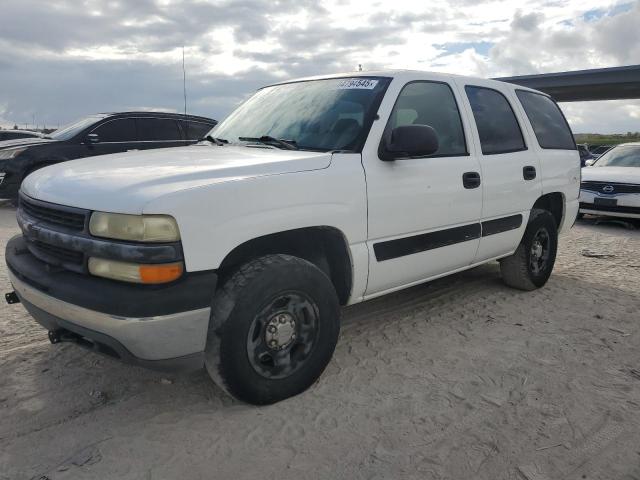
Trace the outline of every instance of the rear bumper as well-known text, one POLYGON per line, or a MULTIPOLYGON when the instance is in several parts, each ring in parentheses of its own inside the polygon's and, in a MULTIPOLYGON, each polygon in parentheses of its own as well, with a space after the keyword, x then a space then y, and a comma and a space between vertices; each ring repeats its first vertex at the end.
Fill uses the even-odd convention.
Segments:
POLYGON ((80 345, 128 362, 157 369, 188 370, 202 368, 210 313, 210 304, 215 288, 216 272, 192 274, 172 284, 147 288, 51 268, 33 256, 24 246, 24 240, 19 236, 11 239, 7 246, 6 259, 9 269, 9 277, 18 297, 35 320, 48 330, 56 332, 63 339, 74 340, 80 345))

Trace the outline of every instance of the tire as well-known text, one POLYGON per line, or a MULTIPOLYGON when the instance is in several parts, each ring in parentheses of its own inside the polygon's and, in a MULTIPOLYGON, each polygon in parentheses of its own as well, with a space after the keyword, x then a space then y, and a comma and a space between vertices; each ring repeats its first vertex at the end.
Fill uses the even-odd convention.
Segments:
POLYGON ((529 291, 545 286, 552 272, 556 257, 558 236, 556 223, 552 214, 546 210, 534 209, 531 213, 524 235, 517 249, 513 255, 500 260, 500 267, 503 280, 508 286, 522 290, 529 291))
POLYGON ((251 261, 243 265, 227 279, 214 296, 205 352, 205 365, 210 376, 217 384, 235 398, 256 405, 271 404, 303 392, 317 380, 331 359, 337 342, 340 324, 340 309, 337 294, 329 278, 311 262, 288 255, 269 255, 251 261))

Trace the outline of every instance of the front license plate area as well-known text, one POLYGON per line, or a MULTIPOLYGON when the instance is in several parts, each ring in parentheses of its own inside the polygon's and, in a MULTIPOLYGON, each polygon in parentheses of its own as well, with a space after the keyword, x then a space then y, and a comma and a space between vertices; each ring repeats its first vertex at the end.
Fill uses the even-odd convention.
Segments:
POLYGON ((617 206, 617 199, 601 198, 595 198, 594 200, 594 204, 596 205, 607 206, 617 206))

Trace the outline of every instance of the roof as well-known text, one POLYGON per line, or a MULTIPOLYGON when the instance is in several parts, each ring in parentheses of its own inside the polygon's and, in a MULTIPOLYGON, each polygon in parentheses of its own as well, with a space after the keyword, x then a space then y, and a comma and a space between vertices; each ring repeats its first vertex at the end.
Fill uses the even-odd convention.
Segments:
POLYGON ((208 117, 180 113, 159 111, 153 111, 146 110, 142 111, 134 111, 112 112, 103 112, 98 115, 110 116, 123 115, 133 115, 141 117, 156 117, 160 116, 165 117, 182 119, 186 118, 190 120, 203 120, 209 122, 217 122, 213 119, 208 117))
POLYGON ((580 101, 626 99, 635 99, 640 98, 640 64, 616 67, 538 74, 496 78, 488 80, 450 74, 423 71, 394 69, 388 70, 348 72, 329 75, 314 76, 282 81, 274 84, 281 84, 328 78, 370 77, 374 76, 413 79, 421 77, 437 78, 450 80, 455 78, 473 81, 481 80, 485 82, 497 81, 509 83, 548 94, 557 101, 580 101))
POLYGON ((40 132, 28 130, 16 129, 0 129, 0 132, 11 132, 22 133, 31 134, 39 136, 44 135, 40 132))
MULTIPOLYGON (((433 80, 450 81, 455 79, 476 83, 480 85, 489 86, 494 83, 497 86, 504 83, 493 79, 489 79, 478 77, 473 77, 447 73, 404 69, 390 69, 386 70, 347 72, 306 77, 286 80, 269 85, 269 86, 315 80, 338 78, 373 77, 382 77, 397 78, 406 81, 425 79, 433 80)), ((527 89, 534 90, 533 88, 525 87, 527 89)))

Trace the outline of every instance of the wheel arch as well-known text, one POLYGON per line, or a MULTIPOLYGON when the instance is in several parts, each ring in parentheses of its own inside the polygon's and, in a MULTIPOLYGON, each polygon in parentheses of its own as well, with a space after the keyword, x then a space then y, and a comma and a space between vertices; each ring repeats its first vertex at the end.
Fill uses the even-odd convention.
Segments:
POLYGON ((333 284, 339 298, 340 304, 345 305, 350 298, 353 284, 353 271, 350 251, 346 237, 342 231, 334 227, 328 226, 314 226, 283 231, 265 235, 248 240, 237 246, 226 255, 219 266, 218 270, 222 283, 242 264, 259 257, 271 254, 286 254, 302 258, 314 264, 327 275, 333 284))
POLYGON ((559 230, 561 228, 565 214, 566 208, 566 204, 565 195, 561 192, 552 192, 543 195, 537 199, 532 208, 533 209, 540 209, 548 211, 552 214, 559 230))

